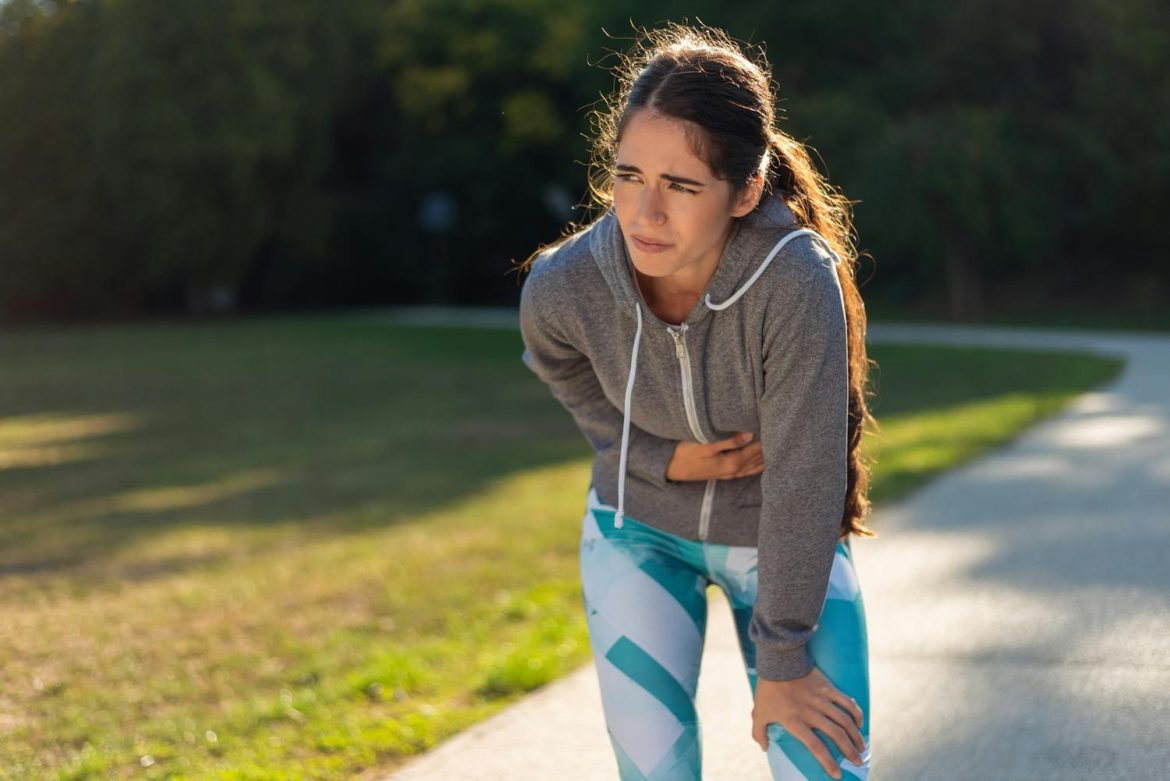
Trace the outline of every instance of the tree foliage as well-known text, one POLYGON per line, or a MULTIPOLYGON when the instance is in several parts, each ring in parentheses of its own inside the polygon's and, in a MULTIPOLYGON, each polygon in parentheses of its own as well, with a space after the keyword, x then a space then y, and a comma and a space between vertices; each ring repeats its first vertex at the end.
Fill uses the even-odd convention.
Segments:
MULTIPOLYGON (((9 0, 0 7, 0 315, 9 318, 155 312, 225 306, 263 307, 427 301, 502 303, 516 300, 510 263, 556 235, 584 193, 589 111, 611 87, 611 52, 627 49, 638 26, 678 17, 667 3, 618 3, 564 4, 541 0, 351 0, 340 5, 311 0, 9 0), (437 195, 457 206, 450 230, 428 230, 419 209, 437 195)), ((1021 291, 1042 299, 1111 295, 1121 302, 1153 304, 1170 298, 1170 244, 1156 217, 1167 207, 1170 148, 1170 9, 1154 0, 1100 0, 868 4, 803 1, 728 7, 707 1, 690 6, 691 16, 753 44, 764 43, 780 93, 784 129, 814 147, 834 183, 855 201, 860 246, 876 260, 868 293, 907 301, 938 300, 955 316, 976 317, 1021 291)))

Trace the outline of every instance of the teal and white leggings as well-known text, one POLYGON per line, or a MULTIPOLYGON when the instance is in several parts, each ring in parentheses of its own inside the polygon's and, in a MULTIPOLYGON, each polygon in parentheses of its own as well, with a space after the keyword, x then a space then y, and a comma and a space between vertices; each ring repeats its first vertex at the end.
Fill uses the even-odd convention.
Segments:
MULTIPOLYGON (((706 627, 708 586, 713 583, 723 589, 731 606, 751 692, 756 690, 755 647, 747 632, 757 594, 757 547, 714 544, 681 538, 624 515, 622 529, 614 528, 615 508, 601 503, 591 486, 580 539, 580 567, 590 642, 599 678, 605 719, 622 781, 698 781, 701 777, 700 725, 694 703, 706 627)), ((867 644, 863 604, 847 541, 838 542, 824 609, 809 648, 816 665, 839 690, 854 698, 865 717, 860 731, 866 743, 863 766, 853 765, 823 732, 815 731, 838 763, 845 781, 867 778, 870 765, 869 736, 870 725, 867 644)), ((768 724, 768 762, 775 781, 805 781, 831 779, 810 750, 777 723, 768 724)), ((744 729, 744 750, 760 750, 750 739, 750 718, 745 716, 740 728, 744 729)))

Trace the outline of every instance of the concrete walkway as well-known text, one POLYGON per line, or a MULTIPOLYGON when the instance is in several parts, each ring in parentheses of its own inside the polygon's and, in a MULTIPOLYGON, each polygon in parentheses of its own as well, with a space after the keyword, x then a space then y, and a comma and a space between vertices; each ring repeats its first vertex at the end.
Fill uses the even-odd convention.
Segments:
MULTIPOLYGON (((1170 336, 972 327, 870 324, 870 341, 1083 349, 1127 357, 1125 373, 1113 384, 1082 396, 1061 414, 1030 429, 1013 443, 933 481, 904 502, 881 506, 871 521, 880 538, 854 542, 855 559, 867 607, 872 691, 872 774, 877 781, 1017 781, 1170 778, 1170 336)), ((384 781, 524 780, 612 781, 618 774, 605 730, 593 665, 589 664, 415 760, 384 781)), ((769 781, 764 755, 750 738, 750 697, 725 599, 715 590, 698 696, 707 781, 769 781)), ((478 325, 514 327, 515 313, 499 310, 478 325)), ((414 321, 444 322, 440 309, 414 321)))

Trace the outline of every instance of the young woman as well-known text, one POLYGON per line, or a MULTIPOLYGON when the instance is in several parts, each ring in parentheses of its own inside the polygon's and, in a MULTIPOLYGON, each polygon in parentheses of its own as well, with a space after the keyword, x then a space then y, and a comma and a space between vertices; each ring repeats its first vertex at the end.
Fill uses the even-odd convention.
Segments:
POLYGON ((863 427, 871 419, 866 404, 865 314, 854 277, 849 203, 817 173, 804 146, 776 128, 769 65, 752 59, 722 31, 672 24, 648 34, 622 64, 619 92, 600 119, 590 190, 605 212, 600 218, 528 257, 520 310, 525 362, 569 411, 596 452, 581 534, 580 561, 584 604, 609 734, 622 779, 700 779, 700 731, 694 703, 706 625, 708 585, 719 585, 729 598, 754 701, 752 738, 766 752, 774 779, 866 778, 870 767, 868 665, 863 602, 851 558, 850 534, 866 535, 868 469, 859 452, 863 427))

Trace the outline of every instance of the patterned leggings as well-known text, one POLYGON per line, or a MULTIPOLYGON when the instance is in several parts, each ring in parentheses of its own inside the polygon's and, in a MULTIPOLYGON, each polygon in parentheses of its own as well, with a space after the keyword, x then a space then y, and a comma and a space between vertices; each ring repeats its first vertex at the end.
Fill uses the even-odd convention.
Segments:
MULTIPOLYGON (((625 516, 620 530, 613 527, 615 508, 602 504, 591 486, 580 540, 580 567, 588 629, 601 690, 605 720, 622 781, 698 781, 701 777, 700 727, 694 703, 706 626, 708 584, 722 587, 730 603, 752 694, 756 688, 755 647, 747 632, 757 592, 757 548, 706 543, 676 536, 625 516)), ((844 781, 868 779, 870 715, 866 629, 863 602, 847 541, 838 543, 823 613, 808 647, 817 666, 839 690, 854 698, 865 716, 860 731, 866 743, 863 766, 853 765, 823 732, 815 730, 839 765, 844 781)), ((805 781, 831 779, 810 750, 778 724, 767 726, 769 767, 775 781, 805 781)), ((744 734, 745 751, 751 735, 744 734)))

